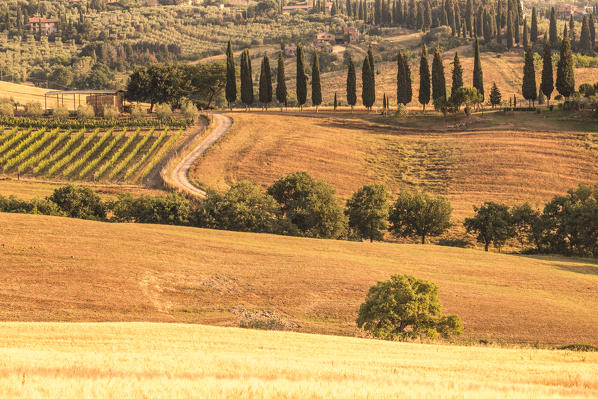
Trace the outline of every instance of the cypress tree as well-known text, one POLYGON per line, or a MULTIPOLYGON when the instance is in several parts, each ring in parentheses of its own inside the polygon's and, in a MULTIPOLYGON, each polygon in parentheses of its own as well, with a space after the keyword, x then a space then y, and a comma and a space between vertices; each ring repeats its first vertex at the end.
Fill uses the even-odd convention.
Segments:
POLYGON ((535 43, 538 39, 538 33, 537 16, 537 12, 535 7, 533 7, 532 10, 531 22, 530 37, 531 41, 535 43))
POLYGON ((265 54, 262 60, 260 76, 259 87, 259 100, 266 109, 267 110, 269 102, 272 102, 272 81, 271 70, 268 56, 265 54))
POLYGON ((419 2, 417 7, 416 26, 417 29, 423 31, 421 32, 425 31, 424 28, 423 15, 422 6, 421 2, 419 2))
POLYGON ((456 51, 453 63, 452 81, 451 96, 461 87, 463 86, 463 71, 458 55, 456 51))
POLYGON ((406 105, 411 102, 412 98, 412 85, 410 65, 409 65, 407 56, 403 53, 402 60, 403 65, 402 68, 403 73, 402 92, 402 104, 406 105))
POLYGON ((243 51, 241 58, 241 98, 242 102, 246 105, 246 108, 250 108, 254 101, 253 85, 253 81, 251 63, 250 55, 247 49, 243 51))
POLYGON ((465 14, 465 23, 468 33, 469 31, 470 36, 473 36, 473 5, 472 0, 467 0, 465 14))
POLYGON ((575 47, 576 37, 575 27, 575 23, 573 17, 573 15, 570 16, 569 25, 569 33, 571 45, 573 47, 575 47))
POLYGON ((537 88, 536 84, 534 63, 533 56, 532 48, 528 46, 525 49, 525 58, 523 74, 522 91, 523 97, 529 101, 532 106, 537 97, 537 88))
POLYGON ((424 4, 424 16, 423 14, 424 20, 424 29, 425 31, 429 31, 432 25, 432 14, 430 5, 429 1, 425 1, 424 4))
MULTIPOLYGON (((517 44, 521 43, 520 30, 520 14, 515 10, 512 16, 513 25, 514 39, 517 44)), ((519 4, 519 1, 516 2, 519 4)))
POLYGON ((474 59, 473 78, 473 87, 475 87, 482 96, 483 100, 484 96, 483 74, 480 55, 479 44, 477 37, 475 43, 474 59))
POLYGON ((337 95, 336 91, 334 94, 334 103, 333 101, 334 110, 336 111, 338 106, 337 95))
POLYGON ((593 14, 590 14, 588 18, 588 24, 590 32, 591 40, 591 47, 593 47, 595 42, 595 27, 594 23, 593 14))
POLYGON ((549 42, 545 42, 543 56, 543 65, 541 77, 541 83, 540 88, 546 97, 548 105, 554 88, 552 57, 551 47, 549 42))
POLYGON ((356 73, 354 63, 350 57, 349 62, 347 77, 346 92, 347 90, 347 102, 351 108, 351 113, 353 112, 353 108, 356 103, 357 99, 356 94, 356 73))
POLYGON ((321 87, 320 78, 320 71, 319 58, 317 52, 314 52, 312 67, 312 77, 311 81, 312 85, 312 103, 316 108, 316 112, 318 112, 318 108, 322 101, 321 87))
POLYGON ((423 112, 425 113, 425 106, 429 103, 430 99, 430 88, 431 84, 430 79, 430 74, 428 60, 428 55, 425 43, 422 48, 422 51, 420 59, 420 66, 419 70, 420 74, 420 79, 419 94, 418 99, 423 108, 423 112))
POLYGON ((524 22, 523 33, 523 44, 524 48, 528 48, 526 47, 529 45, 528 36, 528 31, 527 24, 525 18, 524 19, 523 24, 524 22))
POLYGON ((444 68, 440 51, 438 47, 436 47, 433 59, 432 68, 432 95, 433 101, 440 98, 446 101, 446 85, 444 72, 444 68))
POLYGON ((579 50, 584 54, 589 54, 592 50, 591 36, 589 26, 588 20, 588 16, 584 16, 581 29, 579 45, 579 50))
POLYGON ((282 112, 283 105, 286 105, 287 99, 287 91, 285 79, 285 69, 283 56, 281 51, 279 54, 277 70, 277 77, 276 98, 280 105, 282 112))
POLYGON ((551 10, 549 28, 549 38, 551 46, 555 47, 558 43, 559 38, 558 37, 557 24, 555 12, 554 7, 552 7, 551 10))
POLYGON ((508 49, 511 49, 514 45, 513 20, 512 22, 512 12, 508 12, 507 14, 506 31, 506 45, 508 49))
POLYGON ((305 64, 304 53, 302 47, 298 45, 297 48, 297 58, 296 83, 297 99, 301 110, 306 101, 307 97, 307 76, 305 70, 305 64))
POLYGON ((372 70, 371 65, 367 56, 366 56, 363 62, 362 69, 362 101, 366 109, 370 110, 373 105, 374 101, 373 100, 374 96, 372 94, 372 70))
POLYGON ((383 95, 383 115, 386 115, 387 103, 387 98, 385 92, 383 95))
POLYGON ((229 39, 226 54, 227 58, 226 71, 226 86, 225 91, 226 99, 228 103, 230 109, 232 110, 232 105, 236 100, 237 96, 236 73, 233 53, 232 48, 231 42, 229 39))
POLYGON ((370 105, 369 108, 371 108, 375 102, 375 69, 373 53, 371 45, 369 46, 367 54, 367 59, 370 65, 370 70, 369 83, 370 87, 368 92, 369 94, 369 101, 370 105))
POLYGON ((484 33, 483 28, 484 30, 484 22, 483 18, 484 10, 482 6, 480 6, 476 15, 475 25, 476 27, 475 31, 475 35, 477 35, 477 37, 482 37, 484 33))
POLYGON ((570 42, 568 37, 564 37, 560 49, 560 58, 557 67, 556 88, 561 95, 568 99, 575 90, 575 83, 573 65, 573 60, 571 50, 570 42))
POLYGON ((490 94, 490 101, 492 105, 492 108, 495 108, 495 106, 500 104, 502 96, 495 82, 494 81, 490 94))

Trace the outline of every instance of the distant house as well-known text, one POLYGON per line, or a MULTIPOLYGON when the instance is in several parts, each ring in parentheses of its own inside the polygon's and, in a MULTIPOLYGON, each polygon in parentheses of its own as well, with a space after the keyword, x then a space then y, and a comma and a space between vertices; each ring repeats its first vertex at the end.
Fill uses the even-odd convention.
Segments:
POLYGON ((557 7, 556 11, 556 15, 557 19, 561 19, 566 20, 570 19, 571 15, 575 15, 575 8, 573 5, 564 3, 566 4, 561 4, 557 7))
POLYGON ((314 35, 313 43, 315 47, 320 46, 326 44, 335 44, 336 42, 336 35, 331 33, 325 32, 321 32, 323 33, 318 33, 314 35))
POLYGON ((354 27, 350 26, 351 27, 346 27, 344 30, 344 35, 346 36, 349 43, 355 43, 359 42, 360 36, 360 34, 358 30, 354 27))
POLYGON ((58 28, 59 20, 54 18, 45 18, 36 17, 32 18, 29 18, 29 22, 31 29, 32 33, 40 33, 44 35, 49 35, 53 33, 57 32, 58 28))
POLYGON ((299 2, 292 5, 289 5, 283 6, 283 12, 291 12, 301 10, 306 10, 306 11, 312 8, 313 8, 313 3, 309 3, 307 1, 303 2, 299 2))

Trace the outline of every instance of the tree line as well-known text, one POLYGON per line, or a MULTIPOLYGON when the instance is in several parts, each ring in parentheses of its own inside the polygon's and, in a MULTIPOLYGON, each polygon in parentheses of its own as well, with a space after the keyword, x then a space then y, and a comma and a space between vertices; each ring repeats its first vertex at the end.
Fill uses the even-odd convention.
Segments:
MULTIPOLYGON (((70 185, 59 188, 48 198, 25 201, 12 197, 0 197, 0 212, 31 213, 110 221, 180 225, 248 232, 268 233, 317 238, 360 240, 383 240, 386 232, 397 238, 418 239, 423 245, 429 238, 443 235, 451 226, 451 205, 447 199, 420 192, 401 191, 393 201, 384 184, 365 185, 355 192, 343 207, 336 197, 334 188, 304 172, 296 172, 277 180, 264 192, 255 184, 245 181, 236 184, 223 193, 209 191, 206 199, 196 200, 171 191, 166 197, 145 195, 135 198, 129 194, 120 194, 116 200, 104 201, 88 187, 70 185)), ((598 186, 592 187, 581 185, 566 195, 555 196, 541 211, 526 203, 512 207, 494 202, 487 202, 474 208, 475 216, 465 219, 464 226, 488 250, 491 245, 500 250, 509 240, 516 239, 526 251, 598 257, 598 186)))

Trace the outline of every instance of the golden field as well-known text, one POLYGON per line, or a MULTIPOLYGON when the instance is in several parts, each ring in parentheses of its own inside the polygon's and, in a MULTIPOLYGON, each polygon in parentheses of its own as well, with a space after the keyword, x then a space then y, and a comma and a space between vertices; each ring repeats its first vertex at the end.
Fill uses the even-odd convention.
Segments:
MULTIPOLYGON (((46 100, 45 99, 44 94, 52 90, 22 84, 18 84, 2 81, 0 81, 0 98, 11 98, 18 103, 24 105, 28 103, 39 103, 43 106, 46 100)), ((47 107, 54 107, 56 104, 56 98, 47 97, 47 107)))
POLYGON ((348 199, 362 184, 385 183, 393 194, 402 189, 418 189, 447 196, 455 210, 455 217, 459 221, 473 213, 472 206, 490 200, 512 203, 527 201, 537 205, 582 183, 598 183, 597 153, 590 149, 598 143, 598 133, 560 131, 561 124, 577 123, 557 120, 544 121, 534 116, 504 116, 500 113, 486 119, 478 117, 481 128, 473 127, 460 131, 445 128, 454 122, 445 123, 442 118, 431 116, 421 122, 426 128, 419 129, 407 120, 402 126, 392 125, 391 119, 362 113, 332 112, 309 113, 249 112, 230 113, 234 121, 232 129, 190 170, 191 177, 201 185, 222 190, 241 180, 249 180, 266 187, 287 173, 304 170, 334 186, 342 199, 348 199))
POLYGON ((399 343, 353 338, 176 324, 138 323, 0 323, 0 388, 4 398, 36 397, 59 398, 176 398, 199 397, 240 398, 417 398, 426 397, 459 398, 590 398, 598 396, 598 354, 563 351, 446 346, 399 343))
POLYGON ((264 315, 296 331, 360 336, 355 324, 357 311, 371 285, 396 273, 405 273, 437 283, 445 313, 459 313, 465 325, 464 342, 486 339, 493 342, 556 344, 598 343, 598 315, 594 306, 598 301, 598 265, 590 261, 554 256, 519 256, 440 246, 322 240, 177 227, 135 224, 114 224, 34 215, 0 214, 0 242, 2 253, 0 276, 0 321, 148 321, 200 323, 223 326, 238 326, 242 318, 264 315))

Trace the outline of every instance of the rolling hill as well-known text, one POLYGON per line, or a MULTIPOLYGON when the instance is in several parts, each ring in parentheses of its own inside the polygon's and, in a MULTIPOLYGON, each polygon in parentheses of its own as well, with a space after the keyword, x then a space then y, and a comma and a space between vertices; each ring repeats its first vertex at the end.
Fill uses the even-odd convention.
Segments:
POLYGON ((0 213, 0 239, 3 266, 0 270, 0 321, 142 321, 185 322, 232 326, 259 320, 272 321, 283 328, 304 332, 349 335, 360 334, 355 325, 356 312, 371 285, 396 273, 406 273, 438 283, 445 313, 458 313, 464 321, 466 342, 484 339, 493 342, 539 342, 543 344, 598 343, 598 317, 594 306, 598 299, 598 266, 590 261, 547 256, 536 257, 508 255, 448 247, 322 240, 166 226, 103 223, 64 218, 0 213))
POLYGON ((278 398, 412 398, 431 397, 454 398, 589 398, 598 396, 598 354, 525 349, 509 349, 412 344, 329 336, 177 324, 132 323, 1 323, 0 328, 0 388, 5 398, 40 397, 68 399, 86 397, 121 398, 155 398, 159 397, 278 398))

